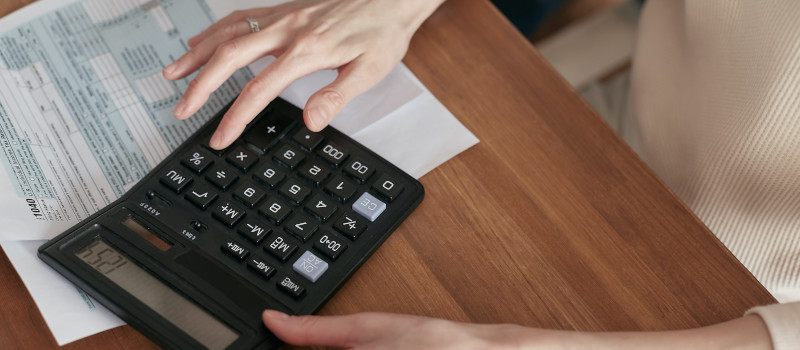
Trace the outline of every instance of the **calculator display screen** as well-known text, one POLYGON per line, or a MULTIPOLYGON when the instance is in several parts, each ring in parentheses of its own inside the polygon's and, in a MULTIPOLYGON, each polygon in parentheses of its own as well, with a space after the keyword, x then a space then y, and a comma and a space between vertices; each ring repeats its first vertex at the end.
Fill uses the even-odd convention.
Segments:
POLYGON ((75 253, 77 257, 163 317, 168 320, 203 345, 211 349, 223 349, 235 341, 239 335, 235 332, 202 309, 173 290, 151 275, 128 258, 99 238, 75 253))

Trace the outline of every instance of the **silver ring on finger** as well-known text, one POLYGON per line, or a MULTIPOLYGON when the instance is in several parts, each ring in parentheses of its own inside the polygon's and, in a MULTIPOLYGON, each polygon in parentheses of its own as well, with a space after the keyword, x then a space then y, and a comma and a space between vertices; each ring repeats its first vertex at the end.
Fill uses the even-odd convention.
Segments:
POLYGON ((246 18, 246 20, 250 27, 251 32, 254 33, 259 31, 260 30, 259 23, 256 18, 250 17, 248 18, 246 18))

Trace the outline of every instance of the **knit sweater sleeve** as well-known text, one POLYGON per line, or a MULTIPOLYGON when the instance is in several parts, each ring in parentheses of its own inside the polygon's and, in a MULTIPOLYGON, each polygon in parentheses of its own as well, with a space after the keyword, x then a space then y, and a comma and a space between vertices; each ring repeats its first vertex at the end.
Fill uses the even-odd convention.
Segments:
POLYGON ((770 333, 774 350, 800 350, 800 302, 794 302, 792 303, 778 304, 756 307, 749 310, 746 314, 757 314, 764 320, 770 333))

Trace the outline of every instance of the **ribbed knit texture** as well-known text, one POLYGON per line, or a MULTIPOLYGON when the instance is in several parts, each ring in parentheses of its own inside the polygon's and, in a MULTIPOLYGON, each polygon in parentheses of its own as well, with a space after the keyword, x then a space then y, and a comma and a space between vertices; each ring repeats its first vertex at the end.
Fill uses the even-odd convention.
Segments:
POLYGON ((792 302, 794 303, 768 305, 768 306, 755 307, 746 313, 759 315, 766 324, 769 330, 771 337, 774 350, 792 350, 800 348, 800 316, 800 302, 792 302))
MULTIPOLYGON (((800 301, 800 0, 648 0, 642 13, 632 72, 631 107, 639 138, 632 143, 645 160, 780 302, 800 301)), ((795 317, 800 319, 800 307, 790 305, 795 317)))

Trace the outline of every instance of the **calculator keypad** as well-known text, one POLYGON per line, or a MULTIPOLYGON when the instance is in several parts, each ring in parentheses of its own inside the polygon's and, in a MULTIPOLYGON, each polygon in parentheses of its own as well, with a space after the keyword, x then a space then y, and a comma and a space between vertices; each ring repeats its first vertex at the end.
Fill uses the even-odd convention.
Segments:
POLYGON ((402 185, 398 177, 378 167, 379 161, 363 151, 356 151, 340 141, 328 139, 325 133, 313 133, 303 126, 302 121, 289 118, 284 114, 266 112, 249 126, 241 138, 225 150, 216 151, 203 144, 193 147, 171 166, 166 167, 159 181, 167 190, 180 195, 196 213, 187 227, 194 229, 202 225, 203 231, 196 230, 184 235, 199 245, 206 240, 217 242, 208 250, 236 272, 253 281, 269 295, 271 289, 292 300, 300 300, 315 292, 315 285, 333 270, 351 271, 351 267, 339 266, 361 258, 356 255, 361 241, 368 246, 369 237, 361 237, 371 225, 378 222, 396 198, 402 195, 402 185))

